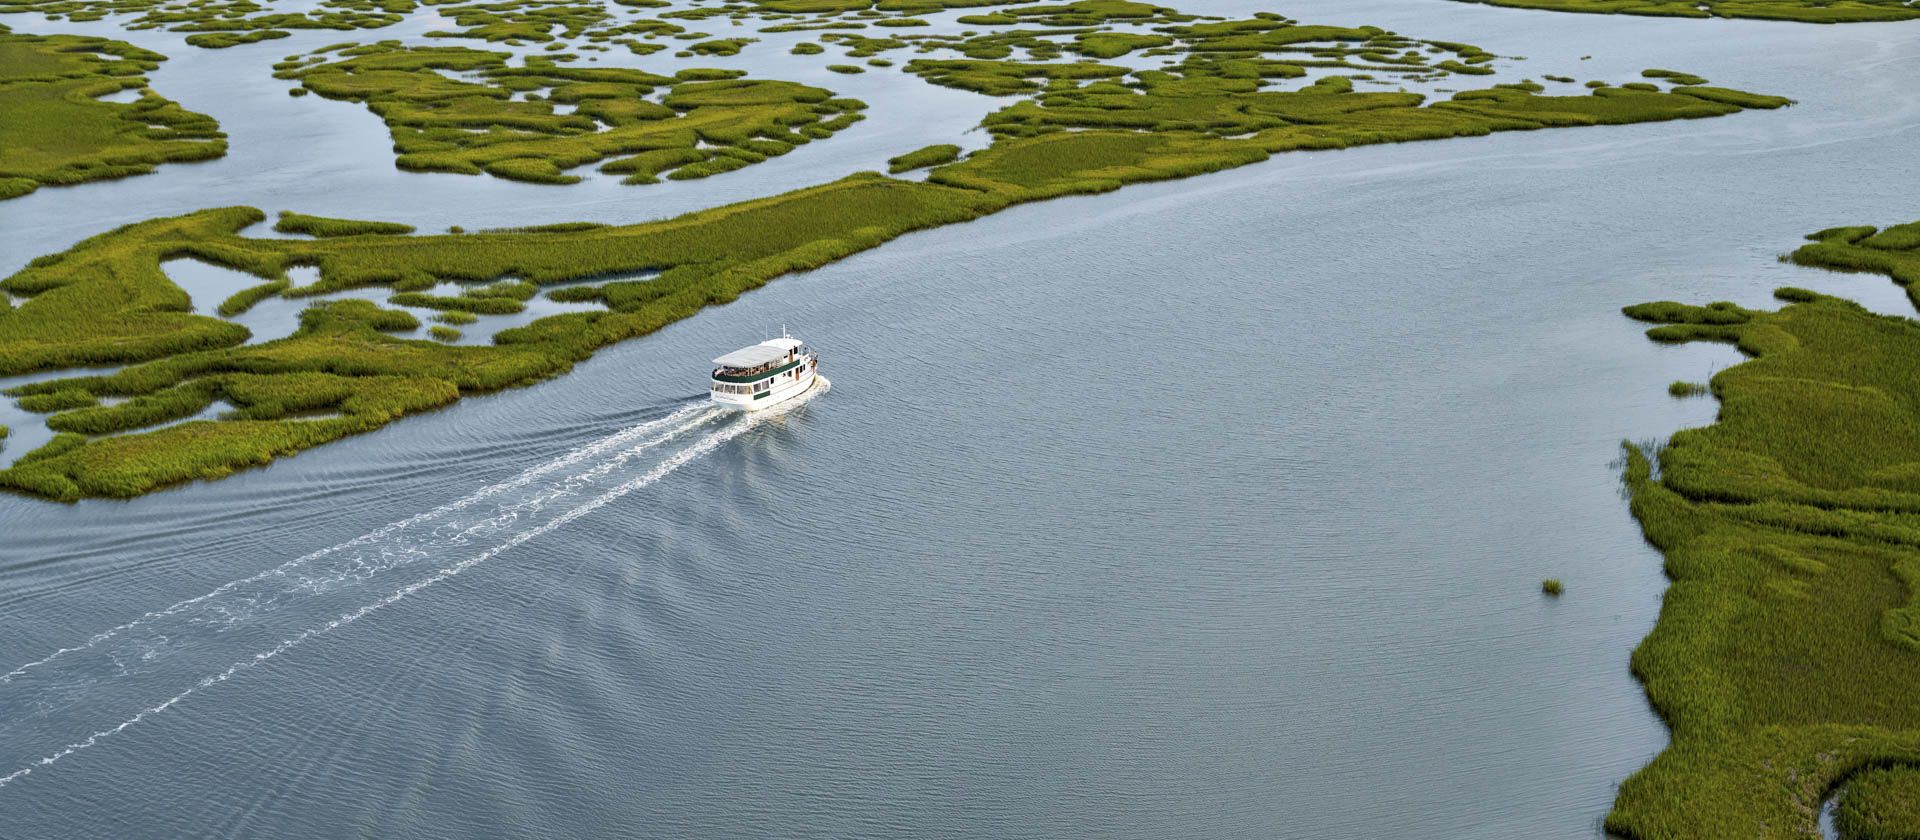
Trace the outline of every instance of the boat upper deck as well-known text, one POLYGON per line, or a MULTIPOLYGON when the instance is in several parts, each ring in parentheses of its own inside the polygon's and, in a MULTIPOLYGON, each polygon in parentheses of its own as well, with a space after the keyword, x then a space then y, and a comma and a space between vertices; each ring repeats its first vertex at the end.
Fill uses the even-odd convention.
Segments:
MULTIPOLYGON (((743 348, 713 359, 713 364, 719 367, 746 370, 787 358, 794 347, 776 346, 769 342, 743 348)), ((798 342, 794 342, 794 346, 798 347, 798 342)))
POLYGON ((737 350, 713 359, 713 363, 717 366, 713 374, 714 378, 726 381, 740 381, 775 372, 794 361, 794 357, 802 348, 802 342, 791 338, 778 338, 737 350))

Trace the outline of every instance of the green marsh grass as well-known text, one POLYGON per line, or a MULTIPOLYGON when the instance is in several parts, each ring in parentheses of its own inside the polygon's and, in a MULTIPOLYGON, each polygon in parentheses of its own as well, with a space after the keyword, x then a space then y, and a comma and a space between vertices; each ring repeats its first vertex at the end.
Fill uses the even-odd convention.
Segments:
MULTIPOLYGON (((905 163, 932 166, 924 182, 863 173, 826 184, 641 225, 581 225, 437 235, 346 235, 305 239, 250 239, 238 232, 265 217, 252 207, 221 208, 129 225, 35 260, 0 285, 27 301, 0 316, 0 374, 110 363, 130 365, 114 374, 50 380, 14 389, 21 399, 73 392, 85 397, 157 398, 125 412, 77 415, 65 422, 111 427, 207 393, 235 408, 221 418, 94 436, 66 433, 0 472, 0 486, 57 499, 133 496, 184 481, 214 478, 477 394, 532 384, 563 373, 607 345, 645 335, 788 274, 810 270, 913 231, 971 220, 1022 203, 1255 164, 1276 153, 1552 128, 1715 116, 1744 106, 1685 93, 1605 90, 1584 96, 1545 96, 1526 86, 1462 92, 1438 102, 1411 93, 1363 93, 1338 74, 1293 91, 1261 89, 1326 61, 1384 76, 1437 74, 1416 47, 1478 67, 1493 56, 1468 45, 1415 41, 1380 29, 1300 26, 1275 15, 1245 21, 1179 22, 1162 30, 1187 56, 1167 69, 1140 71, 1088 61, 915 60, 906 69, 939 84, 1023 97, 985 119, 993 143, 960 160, 955 149, 919 150, 905 163), (392 303, 471 315, 516 312, 542 287, 591 281, 550 291, 553 300, 599 301, 606 309, 555 314, 496 334, 488 345, 459 345, 411 336, 419 319, 360 299, 315 303, 288 338, 248 345, 244 328, 191 312, 191 300, 159 270, 160 261, 186 255, 260 276, 263 284, 242 294, 310 296, 365 287, 390 288, 392 303), (319 280, 298 288, 276 287, 294 265, 318 267, 319 280), (446 282, 463 284, 459 295, 435 294, 446 282)), ((406 166, 460 172, 520 159, 546 165, 524 171, 543 178, 609 156, 603 169, 637 179, 700 177, 741 168, 860 120, 859 103, 793 83, 564 67, 534 59, 513 67, 498 52, 376 45, 345 47, 281 70, 324 96, 379 104, 406 166), (472 130, 534 133, 537 139, 474 143, 472 130), (574 157, 573 143, 638 138, 614 154, 596 145, 574 157), (438 71, 477 73, 485 82, 454 81, 438 71), (553 113, 555 101, 579 103, 576 114, 553 113), (508 101, 514 91, 539 93, 540 101, 508 101), (608 119, 633 125, 585 132, 608 119)), ((1749 314, 1717 310, 1674 326, 1720 331, 1748 324, 1749 314)), ((1168 16, 1145 4, 1076 4, 1072 15, 1131 15, 1168 16)), ((993 51, 1036 34, 966 46, 993 51)))
POLYGON ((32 394, 20 397, 16 402, 21 409, 38 413, 49 413, 91 407, 97 405, 97 399, 94 394, 82 389, 63 390, 32 394))
POLYGON ((277 76, 294 79, 324 98, 363 102, 386 122, 393 139, 399 169, 488 175, 534 183, 571 184, 582 179, 568 170, 595 163, 608 173, 627 174, 627 184, 655 183, 667 168, 685 169, 680 178, 699 177, 736 168, 849 126, 865 103, 833 96, 830 91, 786 81, 742 79, 740 70, 693 68, 668 77, 633 69, 564 67, 536 56, 516 67, 508 65, 509 54, 458 47, 410 47, 382 43, 340 50, 321 64, 283 63, 277 76), (457 81, 442 75, 442 70, 478 74, 481 81, 457 81), (574 106, 571 113, 557 112, 555 103, 574 106), (515 93, 527 94, 523 102, 509 99, 515 93))
MULTIPOLYGON (((1878 821, 1889 814, 1899 832, 1920 830, 1905 794, 1914 789, 1910 774, 1883 778, 1874 768, 1920 764, 1920 702, 1910 690, 1920 679, 1920 460, 1920 321, 1875 314, 1849 301, 1787 287, 1777 311, 1749 310, 1725 302, 1701 306, 1664 302, 1627 307, 1626 315, 1653 324, 1648 337, 1664 342, 1711 341, 1734 345, 1750 359, 1714 375, 1720 410, 1715 424, 1679 431, 1659 453, 1657 479, 1648 455, 1628 445, 1627 483, 1632 509, 1650 543, 1663 552, 1671 584, 1655 629, 1633 654, 1633 668, 1673 735, 1672 745, 1622 785, 1606 829, 1627 838, 1816 837, 1821 802, 1839 787, 1862 793, 1841 795, 1850 837, 1900 836, 1878 821)), ((1803 247, 1797 261, 1823 265, 1858 247, 1838 236, 1803 247)))
POLYGON ((398 223, 336 219, 282 211, 273 228, 279 233, 299 233, 320 237, 371 235, 400 235, 411 234, 415 230, 413 226, 398 223))
POLYGON ((137 429, 191 416, 205 410, 218 396, 218 382, 214 380, 196 380, 183 385, 136 397, 115 405, 78 408, 53 415, 47 419, 47 426, 55 431, 96 436, 137 429))
POLYGON ((271 29, 256 29, 243 32, 209 32, 190 35, 184 40, 190 45, 203 48, 218 49, 263 41, 290 37, 291 33, 283 30, 271 29))
POLYGON ((63 35, 44 36, 15 34, 0 25, 0 113, 7 116, 0 120, 0 200, 26 195, 41 186, 65 185, 151 173, 159 164, 210 160, 225 155, 228 144, 213 117, 189 111, 147 89, 146 73, 156 70, 165 57, 120 41, 63 35), (131 103, 106 102, 98 97, 123 90, 141 90, 141 98, 131 103))
POLYGON ((1920 9, 1899 0, 1458 0, 1498 6, 1556 11, 1689 18, 1747 18, 1808 23, 1845 23, 1902 21, 1920 17, 1920 9))
POLYGON ((935 144, 888 160, 890 173, 896 174, 912 170, 947 164, 957 160, 961 152, 961 147, 951 144, 935 144))
POLYGON ((52 20, 96 21, 109 16, 132 15, 122 25, 129 29, 165 28, 172 31, 193 33, 185 39, 191 45, 215 49, 289 36, 288 29, 376 29, 397 23, 416 8, 416 0, 321 0, 310 9, 298 12, 271 10, 262 4, 219 2, 167 2, 163 0, 0 0, 0 13, 38 13, 52 20))
POLYGON ((1692 74, 1671 70, 1655 68, 1644 70, 1641 75, 1646 78, 1665 80, 1675 85, 1692 86, 1705 85, 1709 83, 1707 79, 1692 74))
POLYGON ((1907 765, 1868 768, 1850 776, 1839 793, 1834 822, 1840 836, 1849 840, 1911 840, 1920 834, 1920 767, 1907 765))
POLYGON ((518 313, 524 310, 524 304, 518 300, 495 297, 451 297, 409 292, 393 295, 389 301, 395 305, 450 311, 460 311, 478 315, 482 314, 501 315, 518 313))

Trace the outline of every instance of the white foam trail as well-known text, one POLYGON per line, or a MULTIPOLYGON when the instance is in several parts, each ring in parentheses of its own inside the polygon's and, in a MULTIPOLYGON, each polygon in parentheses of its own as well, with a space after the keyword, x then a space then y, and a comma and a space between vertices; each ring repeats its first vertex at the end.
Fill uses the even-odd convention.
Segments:
MULTIPOLYGON (((397 589, 379 599, 320 624, 313 625, 248 658, 235 662, 222 671, 199 679, 196 683, 162 702, 146 708, 113 727, 101 730, 0 777, 0 788, 123 731, 182 702, 197 691, 213 686, 269 661, 310 639, 351 623, 436 584, 456 576, 508 550, 550 532, 629 493, 651 485, 682 466, 757 425, 756 416, 748 416, 708 434, 682 451, 673 454, 644 474, 619 485, 546 522, 515 535, 501 543, 397 589)), ((604 470, 596 466, 594 473, 604 474, 604 470)))
POLYGON ((457 500, 405 519, 394 522, 345 542, 312 552, 246 578, 231 581, 202 595, 187 599, 98 633, 77 645, 61 648, 42 658, 19 666, 0 676, 0 684, 5 684, 35 668, 43 666, 65 655, 89 650, 130 630, 179 613, 245 586, 278 576, 285 576, 320 559, 343 550, 371 544, 406 529, 441 518, 504 492, 524 486, 543 476, 629 443, 650 433, 714 413, 713 407, 704 401, 679 409, 662 418, 633 426, 569 452, 551 461, 529 468, 509 480, 485 487, 457 500))

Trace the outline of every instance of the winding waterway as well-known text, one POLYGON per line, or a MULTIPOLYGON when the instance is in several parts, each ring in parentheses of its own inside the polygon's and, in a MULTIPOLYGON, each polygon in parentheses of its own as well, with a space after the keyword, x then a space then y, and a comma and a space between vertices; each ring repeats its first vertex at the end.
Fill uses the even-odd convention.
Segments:
MULTIPOLYGON (((1910 219, 1920 116, 1920 25, 1808 26, 1552 15, 1425 0, 1205 4, 1213 14, 1272 8, 1307 22, 1374 25, 1526 57, 1507 73, 1629 79, 1643 67, 1672 67, 1801 104, 1706 121, 1536 132, 1290 156, 1221 174, 1015 208, 980 221, 912 235, 604 352, 560 380, 463 403, 229 478, 122 502, 0 504, 0 837, 352 836, 1596 838, 1615 786, 1666 742, 1626 663, 1654 620, 1665 581, 1618 495, 1617 446, 1711 419, 1711 400, 1673 400, 1665 387, 1734 362, 1727 348, 1652 346, 1617 308, 1655 297, 1765 304, 1774 285, 1802 285, 1905 311, 1884 278, 1818 274, 1774 262, 1807 231, 1910 219), (745 421, 700 405, 705 360, 784 326, 821 348, 832 389, 784 416, 745 421), (1563 578, 1565 598, 1542 599, 1541 578, 1563 578)), ((710 180, 634 188, 599 180, 562 188, 393 171, 384 128, 358 105, 287 96, 264 72, 277 57, 343 39, 327 32, 218 52, 180 47, 177 32, 124 35, 175 57, 152 78, 156 91, 218 117, 233 139, 228 159, 0 202, 0 273, 121 222, 232 203, 442 227, 646 219, 826 180, 962 132, 999 103, 887 70, 832 78, 774 36, 719 64, 824 85, 872 103, 866 123, 787 156, 710 180)), ((113 33, 111 24, 47 25, 14 16, 17 30, 113 33)))

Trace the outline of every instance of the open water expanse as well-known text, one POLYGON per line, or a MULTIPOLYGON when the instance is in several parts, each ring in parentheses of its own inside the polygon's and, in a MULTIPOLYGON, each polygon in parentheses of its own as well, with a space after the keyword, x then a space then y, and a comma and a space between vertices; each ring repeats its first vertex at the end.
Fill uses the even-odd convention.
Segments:
MULTIPOLYGON (((1503 79, 1553 73, 1623 81, 1652 66, 1800 100, 1797 107, 1696 122, 1546 131, 1282 157, 1225 173, 1016 208, 976 222, 912 235, 603 352, 561 380, 463 403, 227 479, 124 502, 0 503, 0 838, 620 836, 674 838, 1597 838, 1614 789, 1666 742, 1626 662, 1655 619, 1665 581, 1618 494, 1617 445, 1711 420, 1712 400, 1673 400, 1665 386, 1736 362, 1729 348, 1653 346, 1618 307, 1657 298, 1764 305, 1773 286, 1798 284, 1906 311, 1884 278, 1822 274, 1775 263, 1805 233, 1834 225, 1911 220, 1920 127, 1920 24, 1817 26, 1552 15, 1425 0, 1188 3, 1217 15, 1272 9, 1310 23, 1371 24, 1511 55, 1503 79), (820 349, 832 388, 784 415, 745 420, 703 407, 706 360, 784 326, 820 349), (1543 577, 1566 580, 1564 599, 1541 597, 1543 577)), ((426 19, 371 33, 318 33, 215 52, 183 47, 176 32, 123 35, 175 57, 151 78, 156 91, 218 118, 233 139, 229 158, 113 183, 50 189, 0 205, 0 273, 126 221, 232 203, 441 227, 642 220, 828 180, 963 133, 1001 103, 887 70, 837 77, 775 35, 715 64, 823 85, 871 103, 867 122, 776 160, 703 181, 625 188, 606 178, 561 188, 393 170, 385 128, 359 105, 288 96, 267 70, 278 57, 341 40, 413 36, 433 27, 426 19)), ((56 24, 12 15, 15 29, 115 34, 113 24, 56 24)))

